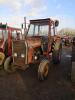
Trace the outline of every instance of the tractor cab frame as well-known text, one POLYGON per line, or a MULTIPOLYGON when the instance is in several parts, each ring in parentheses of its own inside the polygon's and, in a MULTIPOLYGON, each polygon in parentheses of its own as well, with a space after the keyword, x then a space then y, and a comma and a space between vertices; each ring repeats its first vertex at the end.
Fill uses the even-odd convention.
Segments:
MULTIPOLYGON (((30 23, 27 34, 26 35, 26 39, 30 39, 28 38, 32 39, 36 38, 34 39, 40 38, 42 43, 47 45, 46 46, 45 49, 47 50, 43 50, 43 54, 46 54, 46 56, 49 56, 49 52, 51 51, 51 41, 52 39, 50 38, 55 36, 56 38, 55 33, 56 30, 54 29, 58 26, 59 22, 56 20, 54 21, 49 18, 45 19, 41 19, 35 20, 30 20, 30 23), (46 52, 45 53, 45 51, 46 51, 46 52)), ((37 42, 38 44, 38 41, 37 42)), ((43 49, 44 49, 44 48, 43 47, 43 49)))

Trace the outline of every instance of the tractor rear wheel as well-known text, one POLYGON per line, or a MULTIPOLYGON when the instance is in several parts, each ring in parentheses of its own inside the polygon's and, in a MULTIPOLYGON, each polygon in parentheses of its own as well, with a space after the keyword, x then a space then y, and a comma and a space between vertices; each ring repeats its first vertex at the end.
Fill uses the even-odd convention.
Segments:
POLYGON ((52 60, 54 64, 56 64, 60 63, 61 57, 61 51, 59 50, 57 51, 53 51, 52 56, 52 60))
POLYGON ((12 73, 16 71, 16 67, 14 67, 12 61, 13 61, 11 57, 8 57, 5 61, 4 66, 4 70, 9 73, 12 73))
POLYGON ((62 45, 61 41, 57 41, 54 45, 53 51, 52 54, 52 59, 53 63, 56 63, 54 64, 59 63, 60 63, 61 59, 62 46, 62 45))
POLYGON ((43 81, 46 77, 47 78, 49 70, 49 61, 47 60, 42 60, 39 65, 38 70, 38 79, 43 81))

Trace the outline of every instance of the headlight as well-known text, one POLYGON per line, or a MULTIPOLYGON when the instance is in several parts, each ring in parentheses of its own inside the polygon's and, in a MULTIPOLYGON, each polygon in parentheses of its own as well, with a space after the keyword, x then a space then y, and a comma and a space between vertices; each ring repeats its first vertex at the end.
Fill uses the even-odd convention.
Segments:
POLYGON ((26 56, 23 54, 21 54, 21 57, 24 58, 26 56))
POLYGON ((35 56, 34 59, 37 60, 38 58, 39 57, 35 56))
POLYGON ((17 57, 17 53, 14 53, 14 57, 17 57))

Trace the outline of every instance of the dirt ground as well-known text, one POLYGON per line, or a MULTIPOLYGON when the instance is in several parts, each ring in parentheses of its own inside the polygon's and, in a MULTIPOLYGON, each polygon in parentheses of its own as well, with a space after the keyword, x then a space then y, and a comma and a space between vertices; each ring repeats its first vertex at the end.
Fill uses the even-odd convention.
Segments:
POLYGON ((72 88, 71 80, 70 75, 71 77, 71 47, 66 48, 65 46, 64 49, 62 51, 62 60, 60 64, 58 65, 56 65, 50 64, 49 74, 48 79, 42 82, 39 82, 37 78, 37 67, 35 66, 33 66, 29 68, 25 71, 23 71, 19 70, 12 74, 8 74, 2 70, 0 70, 0 100, 75 100, 75 89, 73 86, 72 88))

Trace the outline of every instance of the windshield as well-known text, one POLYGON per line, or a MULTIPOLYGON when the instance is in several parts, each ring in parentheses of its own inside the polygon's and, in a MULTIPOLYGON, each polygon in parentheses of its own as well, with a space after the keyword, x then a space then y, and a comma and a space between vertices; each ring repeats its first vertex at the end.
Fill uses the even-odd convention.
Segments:
POLYGON ((48 34, 49 29, 49 25, 38 25, 30 24, 30 25, 27 36, 47 36, 48 34))

